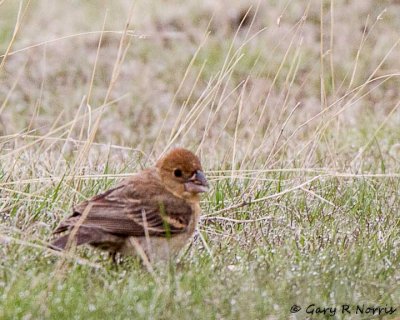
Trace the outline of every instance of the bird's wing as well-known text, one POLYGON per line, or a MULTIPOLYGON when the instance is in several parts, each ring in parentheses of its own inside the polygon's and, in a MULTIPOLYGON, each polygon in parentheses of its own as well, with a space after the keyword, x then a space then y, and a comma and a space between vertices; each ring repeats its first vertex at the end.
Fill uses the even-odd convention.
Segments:
POLYGON ((72 229, 76 224, 80 227, 99 229, 108 233, 120 236, 144 236, 149 235, 170 237, 170 235, 182 233, 186 231, 193 213, 190 205, 183 200, 175 196, 164 188, 159 183, 155 182, 137 179, 133 179, 126 182, 119 186, 80 204, 75 207, 73 215, 62 222, 54 233, 58 233, 72 229))

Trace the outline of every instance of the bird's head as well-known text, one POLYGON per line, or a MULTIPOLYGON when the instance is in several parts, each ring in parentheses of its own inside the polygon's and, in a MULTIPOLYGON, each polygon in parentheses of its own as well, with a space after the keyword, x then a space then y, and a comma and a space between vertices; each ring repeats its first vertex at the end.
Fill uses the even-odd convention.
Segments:
POLYGON ((202 168, 200 161, 197 156, 190 151, 182 148, 176 148, 167 153, 167 154, 157 161, 156 166, 159 170, 162 181, 169 190, 180 197, 189 198, 195 196, 200 193, 208 191, 208 183, 202 168))

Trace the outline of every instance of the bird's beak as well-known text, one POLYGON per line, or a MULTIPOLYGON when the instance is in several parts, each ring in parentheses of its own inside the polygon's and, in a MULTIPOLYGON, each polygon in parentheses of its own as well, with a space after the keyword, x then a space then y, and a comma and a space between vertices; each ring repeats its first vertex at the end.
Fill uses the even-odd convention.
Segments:
POLYGON ((189 181, 184 184, 185 186, 185 190, 189 192, 196 193, 208 192, 209 186, 207 180, 203 172, 199 170, 197 170, 193 176, 189 179, 189 181))

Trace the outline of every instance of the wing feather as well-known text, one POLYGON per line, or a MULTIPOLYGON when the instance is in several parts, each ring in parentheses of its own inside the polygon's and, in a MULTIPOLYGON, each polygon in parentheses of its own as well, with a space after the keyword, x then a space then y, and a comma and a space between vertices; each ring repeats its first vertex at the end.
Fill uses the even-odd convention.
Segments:
POLYGON ((82 227, 96 229, 110 234, 124 237, 133 236, 145 236, 146 233, 152 236, 156 236, 167 237, 175 234, 184 233, 187 229, 192 213, 192 209, 184 200, 177 197, 170 193, 158 183, 151 181, 136 181, 132 179, 125 183, 78 205, 74 209, 73 215, 62 222, 54 232, 56 234, 72 229, 78 222, 86 207, 90 204, 91 208, 84 221, 80 221, 82 227))

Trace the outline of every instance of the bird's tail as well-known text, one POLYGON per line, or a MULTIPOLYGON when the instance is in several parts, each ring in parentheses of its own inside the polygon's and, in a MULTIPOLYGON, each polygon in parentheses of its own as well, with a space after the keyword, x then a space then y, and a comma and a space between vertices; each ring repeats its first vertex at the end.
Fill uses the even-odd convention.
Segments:
POLYGON ((51 248, 58 251, 65 250, 67 246, 77 246, 88 243, 89 244, 94 241, 96 240, 95 233, 94 234, 90 234, 87 230, 80 228, 77 233, 73 237, 72 233, 69 233, 61 236, 52 241, 49 246, 51 248))
POLYGON ((124 242, 126 238, 114 235, 97 228, 87 227, 82 226, 75 232, 73 232, 73 228, 69 229, 67 234, 64 233, 50 243, 49 247, 55 250, 61 251, 73 246, 79 246, 85 244, 89 244, 93 246, 98 247, 105 250, 113 250, 120 247, 124 242))
POLYGON ((64 250, 66 246, 68 241, 69 235, 64 235, 66 236, 62 236, 54 240, 50 243, 48 247, 55 250, 59 251, 64 250))

